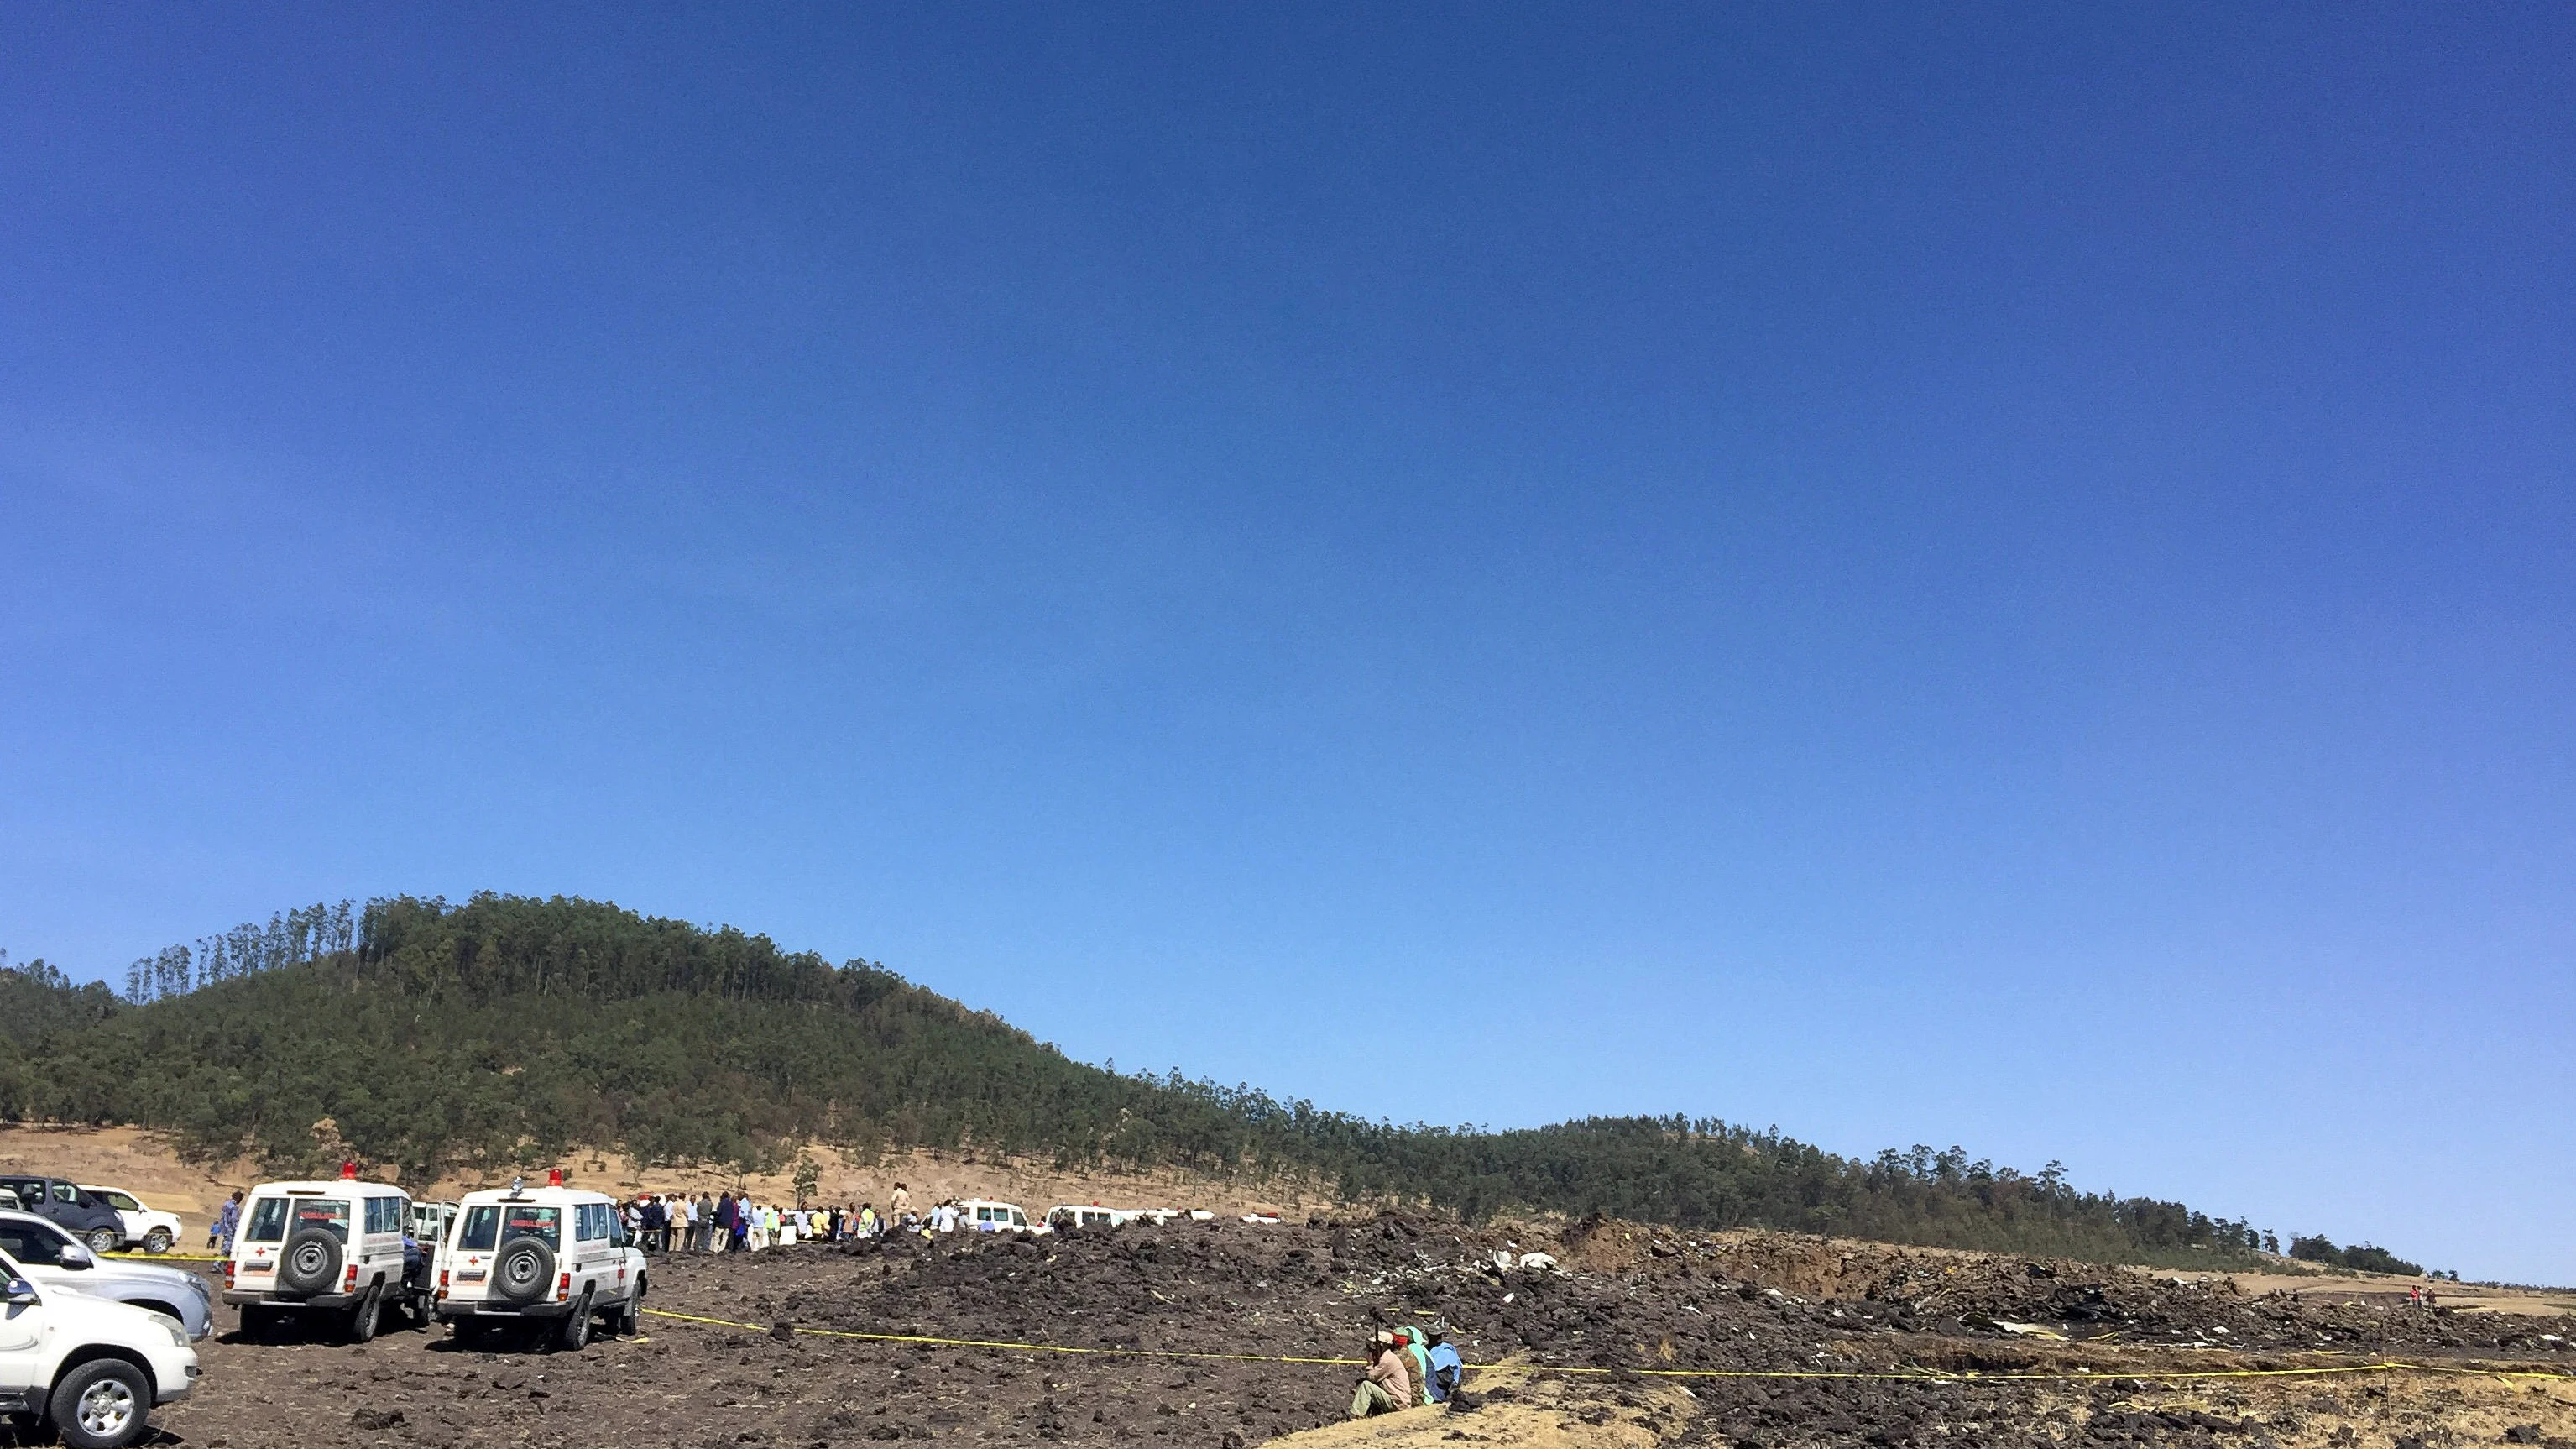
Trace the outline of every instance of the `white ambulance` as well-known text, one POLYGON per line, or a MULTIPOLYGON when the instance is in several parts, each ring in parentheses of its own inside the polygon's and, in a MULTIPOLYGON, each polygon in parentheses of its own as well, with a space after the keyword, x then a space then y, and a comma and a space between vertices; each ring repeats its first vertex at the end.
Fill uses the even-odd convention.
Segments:
POLYGON ((544 1187, 532 1188, 515 1179, 509 1189, 476 1191, 462 1197, 440 1260, 432 1312, 466 1342, 511 1325, 544 1324, 563 1347, 577 1349, 587 1343, 595 1317, 604 1317, 610 1333, 635 1332, 647 1291, 645 1254, 630 1242, 618 1202, 604 1193, 566 1188, 557 1169, 544 1187))
POLYGON ((383 1311, 407 1300, 405 1233, 410 1221, 410 1198, 396 1186, 358 1181, 354 1164, 348 1164, 339 1179, 269 1182, 255 1186, 243 1204, 231 1256, 224 1262, 223 1302, 239 1306, 243 1333, 255 1337, 286 1315, 331 1316, 350 1340, 363 1343, 375 1336, 383 1311))

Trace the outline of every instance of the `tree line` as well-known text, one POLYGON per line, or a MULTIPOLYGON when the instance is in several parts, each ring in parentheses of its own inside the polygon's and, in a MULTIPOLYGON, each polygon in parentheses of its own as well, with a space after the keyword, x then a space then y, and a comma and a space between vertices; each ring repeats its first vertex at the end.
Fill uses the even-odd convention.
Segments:
POLYGON ((2174 1202, 2079 1192, 2055 1163, 2033 1174, 1925 1146, 1858 1159, 1711 1117, 1619 1116, 1501 1132, 1372 1121, 1255 1089, 1081 1064, 996 1017, 915 986, 878 963, 782 950, 766 936, 645 916, 603 902, 482 895, 463 902, 406 897, 296 910, 138 962, 124 999, 50 975, 0 969, 0 1009, 34 1024, 0 1068, 0 1117, 131 1123, 172 1131, 187 1150, 214 1158, 247 1151, 279 1170, 322 1170, 343 1146, 410 1176, 460 1166, 538 1166, 584 1148, 621 1148, 647 1161, 725 1163, 766 1171, 812 1140, 862 1155, 911 1146, 974 1147, 1081 1167, 1174 1168, 1220 1177, 1296 1174, 1332 1184, 1346 1200, 1424 1201, 1476 1219, 1513 1208, 1595 1212, 1708 1229, 1754 1225, 1902 1242, 2170 1265, 2244 1266, 2276 1239, 2174 1202))
POLYGON ((135 1004, 183 995, 201 987, 262 971, 312 961, 351 950, 358 930, 350 900, 274 913, 266 925, 248 921, 222 934, 200 938, 194 945, 174 944, 127 966, 125 998, 135 1004))
POLYGON ((2387 1250, 2368 1243, 2339 1247, 2322 1234, 2294 1237, 2288 1256, 2298 1260, 2341 1269, 2420 1276, 2425 1272, 2420 1265, 2399 1258, 2387 1250))

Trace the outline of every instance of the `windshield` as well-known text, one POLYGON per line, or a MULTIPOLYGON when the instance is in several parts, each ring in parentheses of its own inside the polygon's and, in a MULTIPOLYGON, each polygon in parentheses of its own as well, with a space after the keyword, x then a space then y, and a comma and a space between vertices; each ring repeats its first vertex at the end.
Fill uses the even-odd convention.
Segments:
POLYGON ((282 1242, 290 1232, 319 1227, 346 1243, 350 1210, 345 1199, 262 1197, 253 1202, 247 1227, 242 1234, 243 1242, 272 1243, 282 1242))
POLYGON ((141 1204, 129 1194, 118 1191, 109 1191, 102 1194, 111 1206, 122 1211, 145 1211, 141 1204))
POLYGON ((457 1241, 459 1251, 491 1251, 507 1238, 535 1237, 551 1248, 560 1248, 560 1208, 519 1204, 478 1204, 465 1208, 457 1241))

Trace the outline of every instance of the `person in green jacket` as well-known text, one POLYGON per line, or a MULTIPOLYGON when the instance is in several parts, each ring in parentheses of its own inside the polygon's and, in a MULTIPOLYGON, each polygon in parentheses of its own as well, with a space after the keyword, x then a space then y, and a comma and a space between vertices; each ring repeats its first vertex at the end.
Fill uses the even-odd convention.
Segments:
POLYGON ((1394 1330, 1394 1338, 1406 1355, 1412 1383, 1416 1390, 1416 1402, 1422 1406, 1438 1402, 1431 1392, 1432 1371, 1424 1330, 1409 1326, 1394 1330))

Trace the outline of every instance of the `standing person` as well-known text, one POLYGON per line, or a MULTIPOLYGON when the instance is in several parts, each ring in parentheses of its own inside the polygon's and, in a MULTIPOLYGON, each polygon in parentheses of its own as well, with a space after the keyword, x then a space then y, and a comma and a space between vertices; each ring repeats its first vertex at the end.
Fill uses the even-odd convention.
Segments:
POLYGON ((877 1229, 877 1221, 872 1200, 862 1202, 858 1210, 856 1236, 863 1239, 875 1237, 877 1229))
POLYGON ((648 1195, 641 1206, 642 1247, 645 1252, 667 1251, 667 1232, 668 1226, 667 1209, 660 1195, 648 1195))
POLYGON ((730 1251, 732 1233, 738 1214, 738 1204, 729 1190, 725 1190, 718 1198, 714 1216, 715 1250, 719 1252, 730 1251))
POLYGON ((1380 1331, 1369 1345, 1369 1365, 1351 1400, 1348 1417, 1358 1419, 1398 1411, 1415 1405, 1414 1393, 1404 1355, 1389 1332, 1380 1331))
POLYGON ((210 1225, 208 1247, 228 1257, 231 1252, 233 1239, 238 1227, 244 1193, 237 1189, 223 1205, 210 1225))
POLYGON ((702 1192, 694 1200, 693 1223, 699 1234, 699 1239, 695 1246, 700 1253, 714 1252, 715 1236, 718 1230, 715 1218, 716 1200, 702 1192))
POLYGON ((897 1220, 902 1219, 910 1204, 910 1194, 906 1185, 898 1180, 893 1188, 889 1204, 889 1216, 897 1220))

